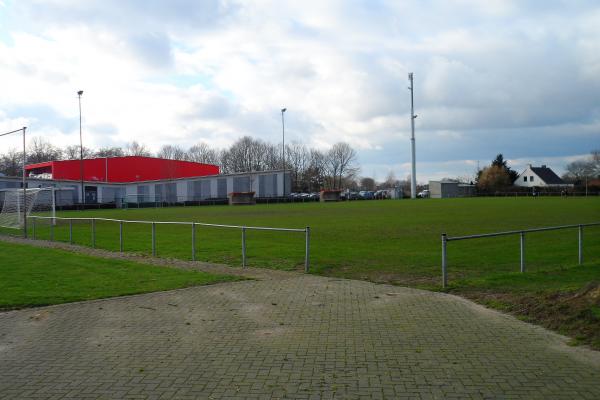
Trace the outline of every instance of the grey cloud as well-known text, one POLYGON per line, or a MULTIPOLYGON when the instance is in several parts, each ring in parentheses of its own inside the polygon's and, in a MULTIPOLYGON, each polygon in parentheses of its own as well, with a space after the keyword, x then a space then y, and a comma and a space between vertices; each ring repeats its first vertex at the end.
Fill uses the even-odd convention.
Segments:
POLYGON ((119 36, 137 59, 160 70, 174 66, 173 47, 186 56, 201 50, 196 47, 206 37, 228 47, 199 58, 218 75, 202 77, 212 92, 190 99, 190 110, 173 114, 192 125, 190 138, 202 135, 221 135, 230 138, 248 134, 277 143, 281 138, 280 103, 288 107, 285 136, 309 143, 317 138, 334 141, 350 137, 370 142, 372 150, 361 150, 361 160, 369 165, 410 161, 409 143, 405 138, 409 128, 409 96, 406 72, 415 72, 418 158, 430 162, 452 159, 487 159, 502 151, 509 157, 557 156, 586 153, 600 137, 597 122, 600 117, 600 80, 595 72, 598 68, 597 45, 600 33, 591 21, 583 34, 579 22, 585 16, 600 13, 597 3, 590 1, 547 1, 541 6, 539 2, 505 1, 501 10, 495 10, 486 2, 464 0, 459 2, 423 1, 367 1, 328 3, 335 15, 293 15, 279 4, 237 4, 227 1, 93 1, 79 2, 30 2, 15 5, 47 28, 78 24, 119 36), (225 87, 230 77, 217 74, 223 70, 252 77, 237 87, 225 87), (335 66, 318 64, 330 54, 335 66), (229 68, 235 59, 243 68, 229 68), (228 38, 220 43, 220 32, 228 38), (249 46, 237 45, 247 39, 249 46), (456 135, 439 133, 452 130, 456 135))
POLYGON ((38 1, 17 3, 18 10, 23 14, 49 26, 59 26, 63 24, 81 24, 98 26, 125 31, 146 31, 191 29, 195 30, 215 26, 219 21, 234 12, 237 8, 233 3, 216 0, 172 0, 168 1, 154 0, 131 0, 127 1, 113 0, 63 1, 38 1))
POLYGON ((118 129, 117 126, 111 123, 105 122, 107 123, 98 123, 87 126, 89 130, 94 132, 95 135, 103 136, 107 136, 114 135, 118 133, 118 129))
POLYGON ((172 66, 173 62, 173 57, 170 39, 165 34, 159 33, 140 33, 129 37, 129 46, 139 59, 144 63, 151 66, 159 68, 167 68, 172 66))
POLYGON ((140 61, 152 67, 164 68, 171 66, 173 61, 171 43, 174 37, 186 32, 203 31, 217 26, 221 21, 236 10, 231 3, 217 0, 173 0, 169 1, 151 0, 134 0, 130 1, 108 0, 94 0, 92 1, 56 1, 52 2, 40 1, 17 3, 18 15, 27 17, 31 20, 35 20, 38 28, 60 28, 65 26, 82 25, 98 30, 98 33, 107 32, 121 38, 140 61))
POLYGON ((64 116, 57 110, 46 104, 30 104, 26 105, 9 106, 5 111, 7 117, 12 118, 23 117, 33 122, 32 130, 37 130, 47 128, 58 129, 64 132, 70 131, 74 129, 78 126, 78 120, 72 118, 68 118, 64 116))
POLYGON ((189 109, 181 113, 180 112, 181 117, 188 121, 201 120, 222 120, 228 118, 235 117, 234 106, 228 98, 212 94, 209 94, 200 99, 193 99, 189 109))

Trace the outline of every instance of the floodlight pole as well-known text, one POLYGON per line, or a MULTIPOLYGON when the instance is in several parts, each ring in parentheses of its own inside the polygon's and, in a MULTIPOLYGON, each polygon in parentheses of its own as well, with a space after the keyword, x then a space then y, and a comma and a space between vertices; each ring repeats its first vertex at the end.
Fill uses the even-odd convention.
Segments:
POLYGON ((27 218, 26 195, 26 127, 22 127, 23 137, 23 167, 22 174, 23 196, 23 234, 24 238, 27 238, 27 221, 26 216, 27 218))
POLYGON ((416 160, 415 137, 415 120, 417 117, 414 113, 414 106, 413 83, 413 74, 412 72, 408 74, 410 83, 411 103, 411 145, 412 161, 411 184, 411 198, 414 199, 416 198, 416 160))
POLYGON ((283 179, 283 196, 285 196, 286 181, 285 170, 286 166, 285 165, 285 133, 284 114, 287 109, 282 107, 281 111, 282 125, 282 149, 283 179))
POLYGON ((81 203, 85 203, 84 184, 84 170, 83 157, 82 134, 82 123, 81 102, 81 98, 83 91, 81 90, 77 92, 78 96, 79 110, 79 122, 80 144, 80 167, 81 189, 81 203))

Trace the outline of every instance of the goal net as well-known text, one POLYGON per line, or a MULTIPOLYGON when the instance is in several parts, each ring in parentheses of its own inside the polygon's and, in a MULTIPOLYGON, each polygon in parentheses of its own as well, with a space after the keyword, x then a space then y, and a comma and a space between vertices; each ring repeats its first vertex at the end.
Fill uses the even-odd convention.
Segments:
POLYGON ((22 189, 8 189, 0 190, 0 227, 19 229, 23 227, 23 213, 24 209, 27 216, 40 216, 55 217, 55 193, 54 188, 32 188, 26 189, 25 194, 22 189))

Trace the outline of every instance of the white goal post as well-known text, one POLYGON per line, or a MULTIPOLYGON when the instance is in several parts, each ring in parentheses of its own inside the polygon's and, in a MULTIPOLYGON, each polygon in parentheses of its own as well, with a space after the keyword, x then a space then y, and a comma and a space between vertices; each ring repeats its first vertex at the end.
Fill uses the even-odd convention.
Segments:
POLYGON ((24 227, 23 215, 25 210, 27 216, 34 215, 46 216, 56 218, 56 196, 54 187, 47 187, 45 188, 32 188, 26 189, 24 194, 23 189, 4 189, 0 190, 0 227, 19 229, 24 227))

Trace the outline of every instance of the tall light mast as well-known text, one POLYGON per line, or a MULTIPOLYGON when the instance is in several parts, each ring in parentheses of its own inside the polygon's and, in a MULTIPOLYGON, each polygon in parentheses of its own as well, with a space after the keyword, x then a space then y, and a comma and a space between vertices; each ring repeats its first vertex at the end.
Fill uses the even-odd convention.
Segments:
POLYGON ((78 94, 79 112, 79 116, 80 150, 80 170, 81 192, 81 203, 83 204, 85 203, 84 180, 84 165, 83 156, 82 133, 82 124, 81 101, 81 97, 84 91, 80 90, 76 93, 78 94))
POLYGON ((411 143, 412 161, 411 184, 411 198, 414 199, 416 198, 416 159, 415 136, 415 120, 418 116, 414 114, 414 106, 413 83, 413 74, 412 72, 408 74, 408 76, 410 82, 410 86, 409 88, 411 96, 411 143))
POLYGON ((283 180, 283 196, 285 196, 286 184, 286 177, 285 172, 286 167, 285 160, 285 133, 284 114, 287 109, 282 107, 281 111, 282 127, 282 158, 283 180))

